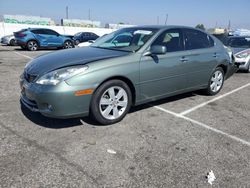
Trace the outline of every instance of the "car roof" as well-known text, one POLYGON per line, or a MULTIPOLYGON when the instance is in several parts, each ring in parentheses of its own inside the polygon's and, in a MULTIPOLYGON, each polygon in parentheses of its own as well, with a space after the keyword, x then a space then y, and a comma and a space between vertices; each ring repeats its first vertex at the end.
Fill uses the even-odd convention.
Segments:
POLYGON ((129 28, 138 28, 143 29, 141 28, 150 29, 161 29, 159 30, 164 29, 179 28, 183 28, 192 29, 201 30, 193 27, 188 26, 174 25, 143 25, 141 26, 134 26, 129 28))
POLYGON ((28 28, 28 30, 35 30, 42 29, 47 30, 51 30, 53 29, 45 28, 28 28))
MULTIPOLYGON (((203 30, 196 28, 188 26, 174 25, 144 25, 140 26, 136 26, 130 27, 128 28, 143 29, 156 29, 160 31, 162 31, 168 29, 190 29, 200 31, 209 35, 210 35, 210 34, 203 30)), ((127 27, 123 28, 123 29, 127 29, 125 28, 127 27)))
POLYGON ((229 39, 234 38, 250 38, 250 36, 230 36, 229 39))

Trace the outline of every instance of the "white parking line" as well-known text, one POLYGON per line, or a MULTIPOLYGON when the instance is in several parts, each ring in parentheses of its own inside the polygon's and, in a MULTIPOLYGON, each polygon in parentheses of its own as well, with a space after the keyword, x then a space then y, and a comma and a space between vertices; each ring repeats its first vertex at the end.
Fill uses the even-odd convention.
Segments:
POLYGON ((181 114, 170 111, 158 106, 152 106, 155 108, 166 113, 170 114, 174 116, 188 121, 207 129, 217 133, 223 135, 232 139, 245 145, 250 146, 250 142, 246 141, 235 136, 231 135, 227 133, 217 129, 209 126, 205 124, 198 121, 192 119, 188 117, 184 116, 181 114))
POLYGON ((34 59, 32 57, 22 54, 18 52, 14 51, 14 53, 15 53, 26 58, 32 60, 30 59, 34 59))
POLYGON ((196 106, 184 111, 179 114, 181 115, 185 115, 202 107, 203 107, 208 104, 212 102, 216 101, 225 97, 236 92, 249 86, 250 86, 250 83, 246 84, 240 87, 229 92, 214 98, 215 99, 212 99, 206 102, 200 104, 196 106))

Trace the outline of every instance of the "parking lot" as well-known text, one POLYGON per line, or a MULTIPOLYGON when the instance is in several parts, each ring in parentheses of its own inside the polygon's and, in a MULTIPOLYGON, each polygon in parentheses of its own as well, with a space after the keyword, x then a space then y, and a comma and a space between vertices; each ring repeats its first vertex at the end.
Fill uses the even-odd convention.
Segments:
POLYGON ((24 51, 16 47, 0 46, 0 90, 1 94, 0 101, 0 187, 211 187, 206 178, 207 173, 212 169, 216 177, 213 187, 250 187, 250 180, 250 74, 244 73, 236 73, 226 81, 221 92, 215 96, 205 96, 199 92, 189 93, 133 108, 127 116, 120 123, 108 126, 99 126, 88 118, 80 118, 65 120, 48 119, 37 113, 31 112, 20 105, 20 96, 19 77, 28 61, 40 55, 51 51, 43 50, 35 52, 24 51))

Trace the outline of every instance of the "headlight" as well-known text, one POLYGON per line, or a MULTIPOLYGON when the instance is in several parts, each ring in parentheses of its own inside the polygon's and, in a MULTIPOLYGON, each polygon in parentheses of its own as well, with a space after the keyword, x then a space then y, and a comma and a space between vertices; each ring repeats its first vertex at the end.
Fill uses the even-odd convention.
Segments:
POLYGON ((245 50, 241 52, 236 54, 236 57, 239 58, 247 58, 250 54, 250 50, 245 50))
POLYGON ((37 84, 48 85, 56 85, 60 82, 72 77, 81 73, 85 72, 88 68, 88 66, 75 66, 73 67, 69 67, 56 70, 48 73, 44 75, 36 81, 37 84))

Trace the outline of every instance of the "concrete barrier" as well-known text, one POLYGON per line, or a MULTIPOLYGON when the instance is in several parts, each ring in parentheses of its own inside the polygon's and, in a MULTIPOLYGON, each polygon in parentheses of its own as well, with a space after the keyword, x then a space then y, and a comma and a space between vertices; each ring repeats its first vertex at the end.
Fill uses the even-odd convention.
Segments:
POLYGON ((0 22, 0 37, 13 34, 13 32, 19 31, 19 30, 27 28, 47 28, 52 29, 56 31, 61 34, 69 35, 73 35, 79 32, 92 32, 100 36, 113 32, 116 29, 98 28, 90 28, 78 27, 60 26, 43 26, 37 25, 19 24, 15 24, 0 22))

